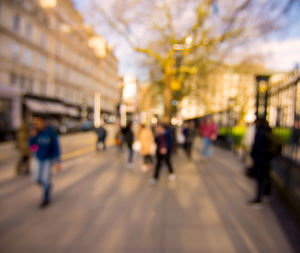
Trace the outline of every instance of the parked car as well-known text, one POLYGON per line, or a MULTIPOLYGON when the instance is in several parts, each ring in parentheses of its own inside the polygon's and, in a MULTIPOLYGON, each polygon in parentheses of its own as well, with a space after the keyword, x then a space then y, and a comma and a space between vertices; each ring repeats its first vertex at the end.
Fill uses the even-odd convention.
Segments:
POLYGON ((64 119, 61 123, 59 127, 59 131, 61 134, 65 134, 70 133, 77 132, 81 131, 81 122, 78 120, 64 119))
POLYGON ((88 121, 84 121, 81 126, 81 130, 84 131, 88 131, 93 129, 93 123, 91 121, 87 120, 88 121))

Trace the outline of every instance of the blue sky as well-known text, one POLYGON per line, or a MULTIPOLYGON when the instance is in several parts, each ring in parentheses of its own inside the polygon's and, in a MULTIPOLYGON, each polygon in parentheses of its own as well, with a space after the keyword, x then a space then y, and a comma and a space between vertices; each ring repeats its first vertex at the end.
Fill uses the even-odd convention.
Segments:
MULTIPOLYGON (((265 66, 270 69, 281 71, 289 71, 293 69, 296 63, 300 63, 300 18, 294 21, 289 23, 286 28, 280 31, 274 32, 262 41, 258 41, 246 49, 247 51, 253 54, 259 54, 263 56, 265 66)), ((142 79, 146 78, 146 71, 138 67, 137 62, 137 54, 131 50, 127 43, 114 34, 108 31, 103 32, 102 30, 95 26, 96 31, 101 31, 103 37, 107 40, 109 45, 113 45, 115 48, 115 54, 119 60, 119 69, 120 75, 135 75, 142 79)), ((84 10, 85 6, 88 1, 74 0, 75 4, 80 10, 84 10)), ((293 14, 300 17, 300 5, 298 5, 299 8, 293 8, 293 14)), ((108 0, 103 1, 103 5, 108 0)))

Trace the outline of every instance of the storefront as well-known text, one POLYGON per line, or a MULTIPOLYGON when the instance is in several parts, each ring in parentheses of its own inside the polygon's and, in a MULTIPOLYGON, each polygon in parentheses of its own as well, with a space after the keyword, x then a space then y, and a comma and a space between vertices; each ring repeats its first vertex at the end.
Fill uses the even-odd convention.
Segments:
POLYGON ((20 93, 18 89, 12 87, 0 85, 0 139, 1 141, 13 139, 15 131, 18 129, 21 123, 22 108, 21 104, 20 93))

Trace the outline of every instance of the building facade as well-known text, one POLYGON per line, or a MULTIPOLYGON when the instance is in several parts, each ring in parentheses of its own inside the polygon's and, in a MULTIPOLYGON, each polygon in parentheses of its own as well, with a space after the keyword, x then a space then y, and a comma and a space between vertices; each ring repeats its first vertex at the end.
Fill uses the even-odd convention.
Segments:
POLYGON ((100 55, 95 48, 91 47, 88 42, 93 37, 97 36, 91 28, 86 27, 81 16, 74 7, 71 0, 58 0, 55 6, 49 9, 42 5, 40 0, 0 0, 0 87, 11 88, 19 90, 24 99, 25 106, 29 111, 75 117, 91 117, 96 93, 101 95, 101 111, 109 115, 115 114, 116 106, 119 101, 119 88, 118 61, 114 55, 113 50, 104 43, 104 54, 100 55))
POLYGON ((142 82, 139 88, 139 106, 140 112, 141 122, 146 123, 155 123, 152 121, 158 117, 162 117, 164 108, 162 96, 153 92, 153 88, 150 83, 146 82, 142 82))
POLYGON ((228 112, 231 111, 236 121, 253 121, 255 116, 256 88, 255 76, 250 74, 237 73, 224 70, 213 73, 203 78, 196 77, 189 82, 190 88, 190 94, 183 99, 180 103, 179 108, 180 113, 184 119, 188 119, 202 117, 206 115, 219 114, 221 118, 217 119, 221 124, 228 124, 228 112))

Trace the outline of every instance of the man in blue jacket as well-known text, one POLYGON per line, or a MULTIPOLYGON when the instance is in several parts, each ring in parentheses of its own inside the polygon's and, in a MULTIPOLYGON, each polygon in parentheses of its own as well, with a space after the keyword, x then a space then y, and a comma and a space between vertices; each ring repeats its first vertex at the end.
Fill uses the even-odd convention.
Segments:
POLYGON ((45 118, 41 117, 34 117, 34 124, 35 128, 31 132, 30 145, 31 149, 35 152, 36 160, 36 178, 37 183, 43 187, 44 192, 42 201, 40 205, 41 207, 45 207, 50 203, 51 181, 51 170, 54 164, 56 164, 56 169, 60 171, 60 149, 57 134, 51 127, 47 125, 45 118))

